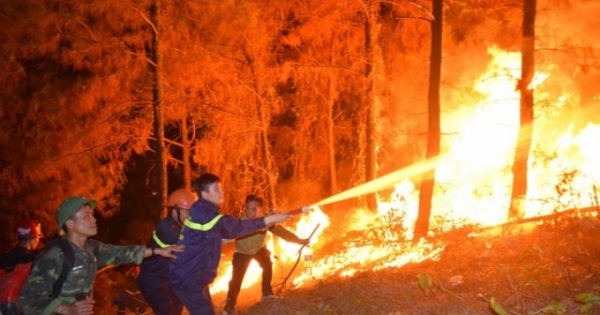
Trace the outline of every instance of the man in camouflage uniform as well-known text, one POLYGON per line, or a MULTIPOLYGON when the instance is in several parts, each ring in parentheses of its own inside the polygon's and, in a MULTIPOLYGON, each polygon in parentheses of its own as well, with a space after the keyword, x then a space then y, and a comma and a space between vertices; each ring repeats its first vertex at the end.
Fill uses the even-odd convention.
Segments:
POLYGON ((98 203, 94 200, 76 196, 70 197, 61 203, 57 210, 56 215, 59 231, 64 231, 64 237, 69 241, 74 253, 74 266, 67 276, 60 292, 56 298, 52 296, 54 284, 57 280, 62 270, 64 255, 61 249, 56 246, 52 247, 36 261, 30 275, 21 291, 19 302, 25 314, 30 315, 47 315, 55 313, 67 315, 93 315, 93 292, 92 288, 98 267, 112 264, 141 263, 144 258, 157 254, 165 257, 174 258, 173 254, 182 250, 182 246, 172 246, 154 249, 140 245, 116 246, 102 243, 87 238, 97 235, 97 226, 93 211, 98 203))

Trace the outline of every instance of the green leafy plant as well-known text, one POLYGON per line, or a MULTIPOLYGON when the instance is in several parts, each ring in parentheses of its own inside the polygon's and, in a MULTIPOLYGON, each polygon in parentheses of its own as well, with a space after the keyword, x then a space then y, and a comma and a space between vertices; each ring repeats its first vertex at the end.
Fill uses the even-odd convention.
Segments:
POLYGON ((433 282, 433 280, 430 275, 429 275, 425 273, 419 273, 418 276, 419 285, 420 287, 424 292, 426 296, 430 296, 429 295, 433 282))
POLYGON ((562 315, 567 314, 567 310, 565 306, 563 304, 556 302, 552 302, 551 304, 545 307, 539 311, 545 314, 549 314, 562 315))
POLYGON ((490 305, 494 312, 499 315, 508 315, 507 311, 503 309, 503 307, 498 303, 494 297, 493 297, 491 298, 490 299, 490 305))
POLYGON ((579 308, 579 313, 582 314, 586 314, 590 312, 593 308, 595 304, 599 304, 600 302, 600 296, 597 295, 592 293, 579 293, 575 298, 577 302, 585 304, 579 308))

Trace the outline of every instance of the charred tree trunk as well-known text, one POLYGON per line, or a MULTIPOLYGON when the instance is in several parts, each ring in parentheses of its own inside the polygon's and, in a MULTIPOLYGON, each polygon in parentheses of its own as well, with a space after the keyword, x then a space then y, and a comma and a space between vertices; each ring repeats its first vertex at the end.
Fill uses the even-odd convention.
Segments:
POLYGON ((192 191, 191 166, 191 157, 190 159, 191 146, 189 136, 189 127, 187 117, 186 115, 181 121, 182 150, 183 169, 184 181, 184 188, 187 190, 192 191))
MULTIPOLYGON (((376 131, 375 96, 373 92, 374 82, 374 65, 379 61, 377 53, 378 37, 379 26, 377 17, 378 13, 376 8, 379 1, 366 1, 366 6, 364 30, 366 55, 365 76, 366 80, 365 101, 365 136, 364 152, 365 162, 365 181, 368 182, 376 179, 376 144, 377 140, 376 131)), ((376 212, 377 206, 376 193, 366 195, 367 208, 376 212)))
POLYGON ((158 207, 161 218, 167 217, 166 209, 162 206, 166 200, 168 192, 167 165, 167 156, 165 148, 164 129, 164 121, 162 105, 162 91, 159 61, 158 6, 157 1, 154 1, 150 7, 150 22, 152 23, 153 35, 151 40, 150 53, 150 69, 152 77, 152 106, 154 118, 153 126, 155 138, 155 149, 157 168, 156 172, 158 181, 159 201, 158 207))
POLYGON ((265 172, 267 177, 269 189, 269 196, 268 196, 270 207, 276 207, 276 198, 275 189, 277 182, 277 174, 273 168, 273 164, 272 157, 270 152, 268 136, 269 123, 263 99, 258 100, 259 119, 261 127, 260 130, 260 142, 264 160, 264 164, 265 172))
POLYGON ((337 180, 337 170, 335 156, 335 148, 334 125, 333 109, 337 93, 336 89, 337 87, 337 76, 335 73, 329 75, 329 93, 328 116, 328 137, 329 159, 330 180, 331 196, 335 195, 338 191, 337 180))
POLYGON ((533 87, 529 86, 532 80, 534 73, 535 22, 536 12, 536 0, 524 0, 523 9, 522 40, 522 58, 521 62, 522 74, 517 87, 520 93, 520 120, 518 136, 515 151, 514 161, 512 169, 513 175, 513 181, 511 197, 511 201, 508 214, 510 220, 522 217, 525 212, 525 202, 527 191, 528 160, 531 147, 533 130, 533 117, 534 95, 533 87))
MULTIPOLYGON (((441 130, 440 125, 440 101, 439 92, 441 76, 442 46, 442 14, 443 0, 433 0, 433 15, 434 19, 431 23, 431 41, 430 64, 430 72, 428 96, 428 130, 426 158, 430 159, 439 155, 441 130)), ((432 200, 435 181, 435 168, 424 173, 420 184, 419 207, 415 228, 413 242, 417 242, 422 238, 426 236, 429 229, 429 223, 431 212, 432 200)))

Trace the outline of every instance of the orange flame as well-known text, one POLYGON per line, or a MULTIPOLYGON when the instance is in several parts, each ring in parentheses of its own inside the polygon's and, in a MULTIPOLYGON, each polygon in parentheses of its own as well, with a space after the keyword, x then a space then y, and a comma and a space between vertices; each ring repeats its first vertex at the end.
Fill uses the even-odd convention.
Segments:
MULTIPOLYGON (((296 226, 296 233, 305 238, 318 222, 322 226, 313 238, 311 248, 316 252, 329 246, 321 235, 329 224, 329 219, 317 206, 335 202, 379 190, 393 185, 396 189, 388 201, 380 201, 377 214, 358 208, 352 215, 341 249, 320 256, 315 254, 313 264, 304 263, 302 272, 294 278, 293 285, 299 287, 317 279, 323 279, 334 276, 349 277, 357 272, 402 266, 406 263, 438 258, 444 248, 443 244, 423 242, 413 246, 405 241, 411 239, 418 209, 418 192, 407 178, 431 169, 436 168, 436 184, 432 207, 431 230, 442 231, 466 225, 489 226, 505 222, 510 201, 512 178, 511 170, 519 125, 519 94, 516 87, 520 72, 520 54, 489 48, 492 59, 487 68, 474 85, 472 93, 452 102, 460 105, 456 111, 443 113, 442 120, 444 133, 443 154, 437 159, 413 165, 317 203, 308 215, 303 216, 296 226)), ((561 118, 572 110, 575 96, 567 93, 555 95, 560 89, 543 88, 552 78, 549 72, 538 72, 527 86, 534 90, 536 100, 544 100, 546 107, 536 104, 533 141, 530 161, 526 216, 531 217, 571 208, 598 206, 596 190, 600 185, 600 125, 588 122, 582 127, 561 118)), ((280 259, 285 266, 291 266, 297 257, 298 245, 283 244, 280 259)), ((255 264, 250 267, 244 288, 260 280, 260 268, 255 264)), ((226 290, 230 269, 212 286, 211 291, 226 290)))

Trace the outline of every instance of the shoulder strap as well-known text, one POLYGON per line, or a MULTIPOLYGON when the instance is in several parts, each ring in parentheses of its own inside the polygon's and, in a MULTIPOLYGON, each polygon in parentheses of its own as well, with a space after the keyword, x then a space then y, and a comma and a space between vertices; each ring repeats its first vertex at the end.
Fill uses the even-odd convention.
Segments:
POLYGON ((62 251, 64 255, 64 260, 62 266, 62 270, 58 278, 53 285, 53 288, 51 298, 57 298, 60 293, 68 275, 74 266, 74 252, 68 240, 64 238, 59 238, 48 243, 47 247, 54 246, 58 246, 62 251))
MULTIPOLYGON (((63 253, 64 258, 61 272, 59 276, 53 285, 52 291, 51 298, 57 298, 60 294, 65 281, 66 281, 68 275, 73 268, 75 264, 75 255, 70 243, 66 238, 56 238, 47 243, 45 247, 45 251, 49 250, 52 247, 56 246, 60 248, 63 253)), ((99 251, 100 243, 95 240, 88 240, 86 244, 88 244, 93 248, 93 252, 96 256, 99 251)))

